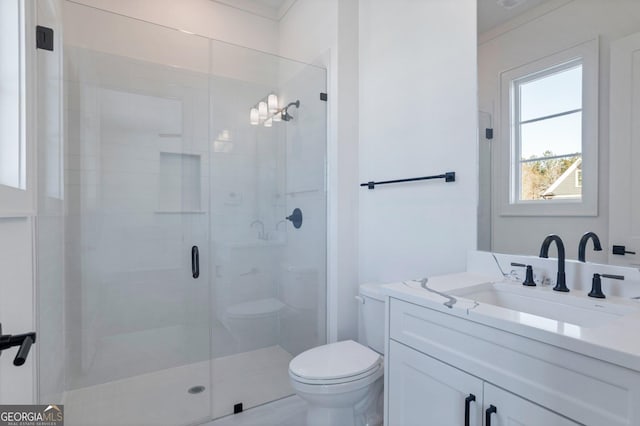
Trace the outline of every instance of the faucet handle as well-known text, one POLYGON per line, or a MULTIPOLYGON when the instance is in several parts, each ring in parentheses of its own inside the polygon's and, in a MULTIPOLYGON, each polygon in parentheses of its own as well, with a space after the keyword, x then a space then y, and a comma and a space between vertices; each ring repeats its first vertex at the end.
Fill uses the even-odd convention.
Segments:
POLYGON ((620 280, 624 280, 626 278, 622 275, 603 274, 594 273, 592 280, 592 286, 591 290, 588 294, 589 297, 604 299, 606 297, 602 291, 601 284, 601 277, 612 279, 620 280))
POLYGON ((525 279, 522 283, 522 285, 527 286, 536 286, 533 275, 533 270, 532 265, 528 265, 520 263, 512 262, 511 261, 511 266, 519 267, 523 267, 526 268, 526 274, 525 279))
POLYGON ((532 265, 527 265, 526 268, 526 275, 525 280, 522 284, 525 286, 536 286, 533 275, 533 270, 532 265))

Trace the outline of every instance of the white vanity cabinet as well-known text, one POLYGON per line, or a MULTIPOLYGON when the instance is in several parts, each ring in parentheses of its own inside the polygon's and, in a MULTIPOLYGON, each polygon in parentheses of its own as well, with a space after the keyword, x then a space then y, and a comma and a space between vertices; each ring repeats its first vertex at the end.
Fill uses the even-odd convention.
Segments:
POLYGON ((503 426, 507 425, 564 426, 581 424, 599 426, 640 426, 640 374, 636 371, 625 368, 514 333, 448 313, 447 309, 433 309, 389 297, 388 328, 389 337, 385 359, 387 426, 437 425, 503 426), (476 400, 469 404, 469 421, 465 421, 465 402, 468 395, 474 395, 476 400), (493 405, 496 409, 488 423, 486 420, 487 410, 493 405))
POLYGON ((489 421, 484 425, 559 426, 574 426, 578 424, 480 379, 392 340, 390 346, 390 369, 389 388, 392 390, 389 397, 389 425, 482 426, 489 410, 489 421))
POLYGON ((481 425, 483 381, 458 369, 454 368, 395 341, 390 341, 390 370, 392 374, 389 378, 390 397, 389 402, 389 425, 424 425, 431 424, 441 426, 481 425), (468 423, 464 418, 468 410, 468 423))
POLYGON ((577 426, 579 424, 513 394, 497 387, 485 381, 484 386, 484 392, 485 408, 484 415, 486 419, 489 410, 491 412, 490 417, 490 422, 486 425, 510 425, 533 426, 577 426), (495 407, 495 412, 492 412, 491 407, 495 407))

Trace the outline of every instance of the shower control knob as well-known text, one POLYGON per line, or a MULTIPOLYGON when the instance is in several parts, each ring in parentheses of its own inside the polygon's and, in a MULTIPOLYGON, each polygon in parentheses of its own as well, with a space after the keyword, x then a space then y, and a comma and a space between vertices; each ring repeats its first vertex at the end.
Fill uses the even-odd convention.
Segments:
POLYGON ((287 216, 286 219, 292 222, 293 226, 297 229, 298 229, 302 226, 303 218, 302 212, 299 208, 295 208, 290 216, 287 216))

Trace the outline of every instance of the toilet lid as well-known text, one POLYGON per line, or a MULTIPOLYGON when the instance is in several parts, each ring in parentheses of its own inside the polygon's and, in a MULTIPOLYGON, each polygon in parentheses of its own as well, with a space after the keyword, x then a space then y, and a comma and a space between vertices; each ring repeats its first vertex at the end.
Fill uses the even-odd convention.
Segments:
POLYGON ((285 305, 280 300, 273 298, 266 298, 242 303, 234 305, 228 307, 226 311, 229 317, 240 318, 262 316, 272 314, 280 311, 285 305))
POLYGON ((306 351, 295 357, 290 364, 290 371, 295 375, 302 378, 316 380, 345 378, 362 374, 377 367, 382 361, 382 357, 376 352, 362 345, 351 340, 347 340, 316 347, 306 351))

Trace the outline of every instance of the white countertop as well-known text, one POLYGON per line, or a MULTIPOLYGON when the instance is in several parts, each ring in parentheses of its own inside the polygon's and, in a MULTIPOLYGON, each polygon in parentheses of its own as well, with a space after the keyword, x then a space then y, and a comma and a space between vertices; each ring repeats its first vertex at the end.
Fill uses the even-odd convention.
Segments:
POLYGON ((381 290, 388 296, 449 314, 559 347, 640 372, 640 300, 610 296, 605 300, 589 298, 585 291, 573 290, 569 293, 558 294, 549 288, 531 288, 537 292, 554 292, 548 297, 561 297, 568 295, 581 303, 604 303, 618 305, 632 312, 607 322, 600 326, 582 326, 528 314, 486 303, 477 302, 460 296, 454 296, 450 293, 463 288, 501 281, 506 285, 521 287, 520 282, 497 280, 494 274, 465 272, 431 277, 425 280, 411 280, 381 286, 381 290))

